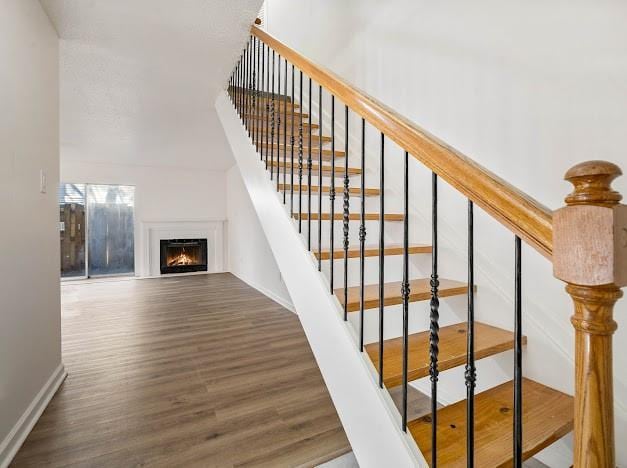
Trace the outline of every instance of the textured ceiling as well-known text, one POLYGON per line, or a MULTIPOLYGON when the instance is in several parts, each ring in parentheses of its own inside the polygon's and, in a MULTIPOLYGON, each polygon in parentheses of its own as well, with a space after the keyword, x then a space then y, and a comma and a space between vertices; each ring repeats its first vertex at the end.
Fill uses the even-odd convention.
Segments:
POLYGON ((214 109, 214 100, 224 85, 238 54, 246 39, 248 30, 261 6, 262 0, 40 0, 61 37, 61 159, 144 165, 161 165, 224 170, 234 163, 226 140, 214 109))

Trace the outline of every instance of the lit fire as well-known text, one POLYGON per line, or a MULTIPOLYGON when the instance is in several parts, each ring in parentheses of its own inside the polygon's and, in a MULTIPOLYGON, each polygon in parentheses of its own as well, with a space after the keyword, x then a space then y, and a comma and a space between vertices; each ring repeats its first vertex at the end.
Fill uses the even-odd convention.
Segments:
POLYGON ((173 266, 188 265, 193 264, 195 263, 193 259, 184 252, 182 252, 182 253, 168 261, 168 266, 173 266))

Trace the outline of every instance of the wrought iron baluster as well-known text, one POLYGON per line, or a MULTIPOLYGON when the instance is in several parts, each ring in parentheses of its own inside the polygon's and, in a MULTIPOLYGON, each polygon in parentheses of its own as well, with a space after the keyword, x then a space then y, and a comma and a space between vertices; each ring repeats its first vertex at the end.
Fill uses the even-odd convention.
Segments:
POLYGON ((365 241, 366 237, 365 218, 365 119, 361 118, 361 172, 360 176, 361 184, 361 198, 360 221, 359 233, 360 251, 360 326, 360 336, 359 349, 362 353, 364 349, 364 316, 365 302, 364 291, 365 269, 365 241))
POLYGON ((286 203, 287 188, 286 184, 287 172, 287 94, 288 90, 287 86, 288 82, 288 64, 287 59, 285 59, 284 74, 284 85, 283 108, 283 203, 286 203))
POLYGON ((242 74, 242 114, 241 119, 245 128, 246 125, 246 109, 247 103, 246 84, 247 72, 248 50, 248 44, 244 51, 242 74))
POLYGON ((514 356, 515 361, 514 370, 514 425, 513 430, 514 448, 514 468, 521 468, 523 451, 522 444, 522 338, 522 288, 521 239, 515 235, 515 320, 514 333, 515 337, 514 356))
MULTIPOLYGON (((276 150, 276 190, 279 191, 279 181, 280 179, 279 174, 281 173, 280 152, 281 130, 281 125, 282 121, 281 116, 281 103, 285 107, 283 99, 281 96, 281 61, 282 59, 280 54, 278 54, 278 65, 277 69, 278 77, 277 82, 278 106, 276 114, 277 116, 276 133, 277 137, 276 150)), ((282 170, 284 175, 287 169, 284 165, 282 170)))
POLYGON ((261 146, 260 158, 263 162, 267 149, 264 144, 264 141, 266 141, 266 135, 264 132, 265 128, 265 124, 267 120, 267 115, 264 110, 265 106, 264 96, 265 84, 265 79, 266 75, 265 70, 265 43, 261 42, 261 83, 259 97, 259 114, 261 118, 260 127, 260 148, 261 146))
POLYGON ((247 107, 246 120, 247 124, 246 126, 248 133, 249 138, 253 137, 252 136, 252 126, 254 121, 251 118, 251 109, 253 98, 253 89, 254 71, 253 67, 254 57, 254 44, 253 37, 251 34, 248 46, 249 50, 248 55, 248 71, 247 94, 248 103, 247 107))
POLYGON ((335 203, 335 129, 335 96, 332 94, 331 99, 331 176, 329 193, 330 207, 330 284, 330 293, 334 295, 334 217, 335 211, 334 207, 335 203))
MULTIPOLYGON (((291 174, 290 179, 290 212, 292 216, 294 212, 294 145, 295 141, 294 134, 294 117, 294 110, 293 103, 294 105, 295 88, 294 84, 295 74, 294 65, 292 65, 291 70, 291 118, 290 150, 291 154, 290 169, 291 174)), ((300 218, 300 212, 299 215, 300 218)))
POLYGON ((404 205, 403 228, 403 277, 401 286, 401 290, 403 317, 403 349, 402 372, 402 430, 407 433, 408 397, 407 399, 408 387, 408 356, 409 302, 410 287, 409 282, 409 264, 408 260, 409 238, 409 225, 408 221, 409 207, 409 197, 408 152, 404 151, 404 205))
POLYGON ((246 114, 248 106, 248 95, 247 91, 248 71, 249 49, 248 42, 246 45, 244 56, 244 71, 243 75, 244 79, 243 84, 243 104, 242 123, 247 131, 247 116, 246 114))
MULTIPOLYGON (((308 250, 311 250, 311 195, 312 173, 312 122, 311 118, 312 112, 312 80, 309 76, 308 97, 308 112, 309 116, 308 133, 308 146, 307 169, 308 173, 307 177, 308 205, 307 232, 307 242, 308 250)), ((302 121, 302 108, 301 110, 301 123, 302 121)))
POLYGON ((299 212, 298 221, 298 232, 302 233, 302 189, 303 167, 303 121, 302 116, 303 74, 301 69, 299 72, 299 103, 301 103, 298 132, 299 143, 298 154, 298 188, 299 204, 298 208, 299 212))
POLYGON ((235 108, 239 116, 239 84, 240 76, 239 78, 240 69, 240 65, 239 60, 236 66, 236 74, 235 78, 236 82, 235 89, 235 108))
POLYGON ((343 192, 343 240, 344 262, 344 290, 343 294, 344 300, 344 320, 348 321, 348 312, 347 308, 348 298, 348 259, 349 237, 349 209, 350 205, 349 200, 349 181, 348 170, 349 148, 349 110, 347 105, 345 105, 345 144, 344 167, 343 192))
MULTIPOLYGON (((322 102, 322 86, 319 84, 318 109, 319 140, 318 157, 318 270, 321 271, 322 261, 322 201, 323 191, 322 168, 322 156, 323 152, 322 145, 323 123, 322 117, 323 113, 322 102)), ((311 114, 310 116, 310 122, 311 120, 311 114)))
POLYGON ((255 118, 256 95, 257 91, 256 76, 257 76, 256 59, 256 50, 257 38, 253 36, 252 39, 252 51, 251 62, 252 66, 251 85, 251 100, 250 111, 251 133, 252 140, 257 152, 256 130, 257 122, 255 118))
POLYGON ((239 98, 238 101, 238 109, 240 118, 241 120, 242 114, 242 110, 243 94, 242 90, 243 84, 242 85, 243 79, 243 58, 244 56, 243 51, 240 57, 239 64, 238 70, 239 68, 238 79, 239 80, 238 87, 239 98))
POLYGON ((432 433, 432 467, 437 467, 437 385, 439 372, 438 367, 439 341, 439 302, 438 255, 438 237, 437 220, 438 208, 437 185, 438 179, 437 174, 433 173, 432 176, 432 271, 430 283, 431 289, 430 312, 430 369, 431 391, 431 411, 432 433))
MULTIPOLYGON (((274 163, 274 156, 275 134, 275 52, 276 51, 272 50, 272 61, 271 84, 271 95, 270 118, 270 175, 271 175, 270 179, 273 180, 275 166, 274 163)), ((277 166, 277 175, 278 173, 278 164, 277 166)))
POLYGON ((384 332, 384 216, 384 171, 385 163, 384 159, 385 155, 385 135, 381 132, 380 155, 380 207, 379 230, 379 385, 382 389, 384 385, 383 378, 384 332))
POLYGON ((267 61, 266 68, 266 87, 264 91, 265 115, 266 115, 265 124, 265 140, 266 144, 265 153, 265 165, 266 171, 268 168, 268 162, 269 156, 268 152, 270 148, 269 133, 270 135, 270 121, 271 117, 270 112, 270 47, 266 45, 267 49, 266 57, 267 61))
POLYGON ((239 114, 239 100, 238 102, 239 96, 238 89, 237 89, 239 85, 239 61, 236 65, 235 69, 234 84, 234 106, 235 108, 237 113, 239 114))
POLYGON ((467 360, 465 368, 465 382, 467 389, 467 432, 466 436, 467 446, 467 468, 474 468, 474 395, 476 383, 476 375, 474 345, 474 237, 474 215, 473 202, 468 199, 468 300, 467 323, 467 360))
POLYGON ((261 87, 260 72, 261 55, 260 50, 261 41, 257 37, 256 52, 256 66, 257 74, 256 81, 255 104, 253 110, 255 117, 256 124, 255 125, 256 143, 257 151, 259 154, 262 150, 260 135, 261 124, 260 99, 259 101, 261 87))

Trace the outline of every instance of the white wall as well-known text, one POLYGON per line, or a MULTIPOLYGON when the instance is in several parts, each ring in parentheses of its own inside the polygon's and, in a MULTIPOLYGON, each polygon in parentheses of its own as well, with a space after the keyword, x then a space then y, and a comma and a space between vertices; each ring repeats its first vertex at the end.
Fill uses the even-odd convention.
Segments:
POLYGON ((227 172, 227 188, 228 252, 229 270, 241 279, 289 309, 293 310, 292 302, 284 283, 273 255, 242 179, 237 164, 227 172))
POLYGON ((61 182, 135 185, 136 198, 135 215, 135 251, 136 275, 148 275, 148 271, 141 271, 140 266, 144 264, 145 247, 142 243, 141 222, 162 222, 204 220, 226 220, 226 173, 222 171, 211 171, 204 169, 181 168, 160 166, 136 166, 120 164, 94 163, 61 158, 61 182))
POLYGON ((0 220, 0 245, 2 261, 0 265, 0 467, 7 463, 38 416, 39 412, 64 375, 61 363, 58 213, 56 202, 56 189, 59 173, 59 116, 58 37, 37 0, 0 0, 0 162, 0 220), (46 173, 47 193, 40 193, 40 169, 46 173))
MULTIPOLYGON (((627 51, 627 4, 618 1, 532 3, 519 0, 502 2, 493 0, 432 2, 407 0, 380 2, 373 0, 267 0, 267 30, 290 46, 374 96, 551 208, 559 207, 572 187, 561 179, 570 166, 588 159, 604 159, 618 163, 627 171, 627 51)), ((573 307, 560 282, 552 277, 550 263, 530 249, 524 248, 524 330, 529 338, 525 359, 527 376, 568 392, 573 392, 573 334, 569 319, 573 307)), ((512 329, 512 235, 479 210, 476 214, 477 313, 481 320, 512 329)), ((465 279, 465 201, 443 183, 440 192, 441 274, 456 279, 465 279)), ((615 313, 620 327, 615 337, 615 383, 618 438, 627 431, 627 300, 621 301, 615 313)), ((411 229, 414 240, 429 241, 429 174, 415 162, 411 174, 411 229)), ((386 209, 401 209, 400 191, 402 162, 400 149, 388 144, 386 209)), ((376 131, 371 130, 368 179, 370 187, 377 182, 376 131)), ((462 301, 456 311, 444 311, 443 320, 464 320, 462 301)), ((412 259, 414 274, 428 274, 428 268, 412 259)), ((627 196, 627 176, 618 180, 614 186, 627 196)), ((503 375, 511 374, 509 357, 499 363, 503 375)), ((618 444, 619 460, 627 464, 627 447, 618 444)), ((457 375, 459 394, 451 393, 451 398, 463 397, 464 386, 457 375)), ((488 370, 479 373, 479 382, 489 379, 488 370)), ((423 316, 414 313, 412 320, 423 320, 423 316)))

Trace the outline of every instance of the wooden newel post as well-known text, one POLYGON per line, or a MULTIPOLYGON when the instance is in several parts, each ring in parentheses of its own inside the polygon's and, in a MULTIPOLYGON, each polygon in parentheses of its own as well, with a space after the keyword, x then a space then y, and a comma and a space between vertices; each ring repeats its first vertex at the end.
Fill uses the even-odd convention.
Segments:
POLYGON ((571 319, 576 332, 575 345, 575 367, 574 467, 590 468, 615 468, 615 450, 613 401, 612 336, 618 326, 613 318, 614 305, 622 295, 621 287, 627 285, 627 206, 620 204, 621 195, 611 188, 612 181, 622 173, 619 167, 611 163, 602 161, 590 161, 575 166, 566 173, 565 178, 574 185, 574 191, 565 198, 567 206, 555 211, 553 219, 553 255, 554 275, 567 283, 566 290, 574 300, 574 314, 571 319))

